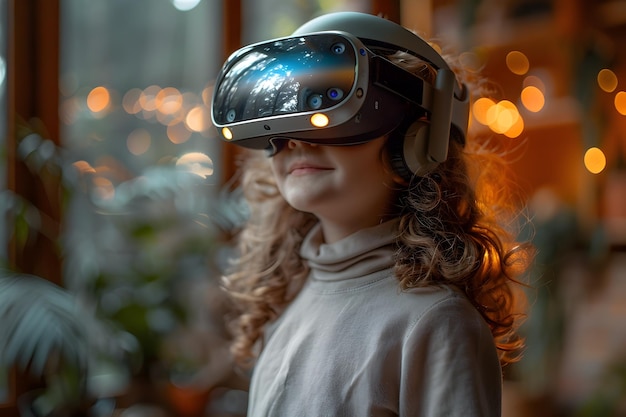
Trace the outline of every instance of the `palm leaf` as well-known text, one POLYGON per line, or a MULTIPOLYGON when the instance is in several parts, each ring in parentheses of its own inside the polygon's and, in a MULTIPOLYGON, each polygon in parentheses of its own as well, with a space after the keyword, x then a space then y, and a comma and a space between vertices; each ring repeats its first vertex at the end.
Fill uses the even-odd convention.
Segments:
POLYGON ((24 369, 29 368, 33 374, 41 375, 52 357, 56 357, 80 370, 86 364, 86 347, 87 331, 85 321, 85 315, 81 313, 73 295, 62 288, 36 276, 0 271, 0 365, 7 367, 17 365, 24 369))

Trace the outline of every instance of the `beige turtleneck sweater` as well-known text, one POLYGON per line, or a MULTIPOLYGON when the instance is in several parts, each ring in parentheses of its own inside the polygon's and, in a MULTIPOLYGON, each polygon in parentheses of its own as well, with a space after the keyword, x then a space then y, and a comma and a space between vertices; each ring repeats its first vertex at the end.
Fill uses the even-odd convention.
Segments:
POLYGON ((500 417, 501 399, 501 370, 491 333, 480 315, 460 292, 450 288, 424 288, 401 292, 392 271, 396 220, 356 233, 333 244, 323 244, 319 224, 310 232, 303 243, 301 253, 311 267, 309 280, 295 300, 268 331, 265 346, 253 373, 249 401, 248 417, 366 417, 390 416, 423 417, 500 417))

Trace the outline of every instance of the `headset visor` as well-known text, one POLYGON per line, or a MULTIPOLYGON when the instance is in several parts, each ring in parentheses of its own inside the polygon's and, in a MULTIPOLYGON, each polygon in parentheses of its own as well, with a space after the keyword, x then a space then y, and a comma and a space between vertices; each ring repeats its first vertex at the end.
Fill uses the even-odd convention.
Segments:
POLYGON ((337 34, 320 34, 284 39, 250 46, 241 50, 228 60, 215 87, 216 92, 213 103, 213 120, 219 125, 223 125, 249 121, 256 119, 302 112, 312 112, 325 110, 346 100, 353 90, 356 78, 357 58, 356 48, 348 38, 337 34))

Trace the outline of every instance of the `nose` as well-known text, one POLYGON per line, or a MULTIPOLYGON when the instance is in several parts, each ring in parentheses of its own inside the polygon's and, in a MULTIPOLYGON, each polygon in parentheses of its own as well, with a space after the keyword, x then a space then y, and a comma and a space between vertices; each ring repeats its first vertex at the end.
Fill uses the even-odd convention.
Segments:
POLYGON ((289 139, 287 143, 287 147, 292 150, 301 147, 306 146, 315 147, 319 146, 317 144, 305 142, 297 140, 289 139))
POLYGON ((302 149, 306 146, 312 147, 317 147, 317 144, 309 143, 294 139, 280 138, 275 138, 270 140, 270 145, 267 149, 267 156, 272 157, 280 152, 285 149, 292 150, 298 149, 302 149))

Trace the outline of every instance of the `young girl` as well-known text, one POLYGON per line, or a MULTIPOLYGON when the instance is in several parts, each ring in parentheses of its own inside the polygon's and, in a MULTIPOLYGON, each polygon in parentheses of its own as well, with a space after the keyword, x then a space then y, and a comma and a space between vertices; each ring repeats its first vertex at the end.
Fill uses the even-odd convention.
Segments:
MULTIPOLYGON (((429 102, 401 108, 402 121, 391 130, 358 140, 327 142, 282 134, 270 140, 272 156, 253 150, 245 163, 242 183, 250 209, 250 219, 240 235, 239 254, 224 285, 240 308, 232 352, 240 365, 254 366, 251 380, 248 416, 421 416, 500 416, 502 365, 515 360, 523 341, 514 334, 518 322, 516 280, 528 261, 529 248, 518 244, 504 226, 514 205, 503 186, 505 175, 501 161, 482 145, 464 137, 463 129, 450 128, 443 141, 449 147, 444 161, 430 161, 415 171, 399 165, 397 153, 407 149, 404 141, 413 141, 418 130, 436 117, 437 105, 424 112, 429 102)), ((377 38, 384 37, 385 30, 396 31, 392 23, 377 17, 348 13, 333 21, 325 16, 297 34, 335 29, 347 32, 374 27, 377 38)), ((406 69, 429 85, 436 85, 439 69, 433 63, 407 52, 392 52, 369 40, 367 55, 376 50, 397 66, 406 69)), ((246 102, 261 100, 252 93, 246 102)))

